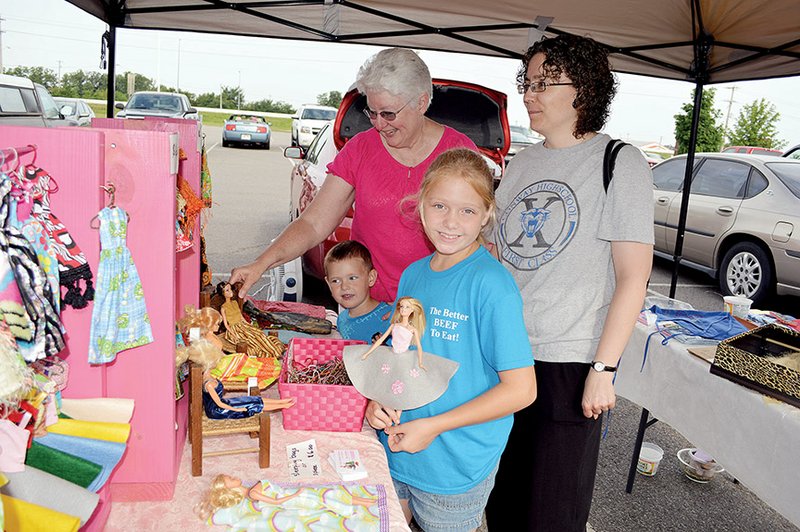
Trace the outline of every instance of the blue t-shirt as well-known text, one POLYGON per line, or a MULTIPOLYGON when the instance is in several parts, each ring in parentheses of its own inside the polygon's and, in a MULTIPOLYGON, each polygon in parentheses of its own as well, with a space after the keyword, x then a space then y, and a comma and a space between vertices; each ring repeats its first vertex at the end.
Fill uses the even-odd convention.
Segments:
MULTIPOLYGON (((398 297, 411 296, 421 301, 426 312, 426 327, 421 339, 423 350, 457 361, 460 365, 444 394, 431 404, 401 413, 401 423, 446 412, 479 396, 499 383, 498 372, 534 365, 532 351, 524 324, 521 299, 517 286, 509 273, 485 248, 481 247, 471 255, 446 271, 437 272, 430 269, 430 256, 412 263, 403 273, 399 284, 398 297)), ((513 423, 513 415, 488 422, 464 427, 442 433, 424 450, 414 454, 390 451, 383 431, 377 432, 386 449, 392 477, 429 493, 454 494, 466 492, 485 479, 497 464, 504 449, 513 423)))
POLYGON ((379 302, 378 306, 370 312, 361 316, 352 319, 349 314, 349 309, 343 309, 340 313, 337 319, 337 329, 343 338, 348 339, 361 340, 368 343, 373 343, 372 336, 376 333, 383 335, 390 325, 389 319, 391 315, 392 307, 387 303, 383 302, 379 302), (386 315, 386 320, 381 319, 386 315))

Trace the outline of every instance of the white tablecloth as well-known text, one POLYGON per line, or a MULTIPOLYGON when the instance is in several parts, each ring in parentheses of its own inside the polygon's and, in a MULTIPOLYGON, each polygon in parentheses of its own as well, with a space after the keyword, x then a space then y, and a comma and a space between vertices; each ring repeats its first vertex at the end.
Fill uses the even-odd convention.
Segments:
POLYGON ((800 526, 800 409, 776 401, 709 372, 709 363, 689 353, 684 345, 672 339, 665 347, 660 334, 652 335, 644 369, 640 372, 646 340, 655 329, 638 324, 622 357, 616 384, 617 393, 649 410, 653 416, 673 427, 694 445, 708 452, 735 477, 759 497, 795 524, 800 526))

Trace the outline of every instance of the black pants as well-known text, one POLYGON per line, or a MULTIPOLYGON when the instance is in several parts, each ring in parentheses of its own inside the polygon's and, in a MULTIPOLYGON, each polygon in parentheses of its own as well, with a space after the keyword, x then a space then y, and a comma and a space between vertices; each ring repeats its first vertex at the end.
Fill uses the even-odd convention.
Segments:
POLYGON ((601 431, 601 419, 583 417, 581 403, 584 385, 590 366, 586 364, 537 362, 535 367, 537 382, 537 399, 532 405, 516 414, 509 441, 501 459, 495 485, 486 507, 487 523, 490 532, 534 531, 539 532, 584 532, 588 518, 596 473, 601 431))

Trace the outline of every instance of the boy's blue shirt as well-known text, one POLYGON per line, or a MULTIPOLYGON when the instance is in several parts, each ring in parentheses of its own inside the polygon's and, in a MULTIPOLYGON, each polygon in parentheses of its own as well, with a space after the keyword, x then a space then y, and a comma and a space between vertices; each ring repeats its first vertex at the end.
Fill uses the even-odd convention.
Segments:
MULTIPOLYGON (((448 270, 437 272, 430 269, 430 256, 413 263, 402 274, 397 297, 410 296, 421 301, 426 313, 426 327, 421 339, 423 350, 459 362, 459 367, 444 394, 434 402, 419 408, 402 412, 401 423, 447 412, 477 397, 499 383, 498 372, 534 365, 532 351, 523 319, 522 302, 517 286, 508 271, 481 246, 477 251, 448 270)), ((513 421, 513 415, 488 422, 464 427, 442 433, 424 450, 414 454, 390 451, 383 430, 377 434, 386 448, 392 476, 405 483, 431 493, 448 494, 464 493, 485 479, 498 463, 505 446, 513 421)))
POLYGON ((377 332, 380 336, 389 328, 392 306, 384 302, 379 302, 378 306, 370 312, 361 316, 352 319, 349 314, 349 309, 343 309, 340 313, 337 319, 337 328, 342 337, 346 339, 362 340, 367 343, 373 343, 372 336, 377 332), (383 320, 383 316, 388 316, 383 320))

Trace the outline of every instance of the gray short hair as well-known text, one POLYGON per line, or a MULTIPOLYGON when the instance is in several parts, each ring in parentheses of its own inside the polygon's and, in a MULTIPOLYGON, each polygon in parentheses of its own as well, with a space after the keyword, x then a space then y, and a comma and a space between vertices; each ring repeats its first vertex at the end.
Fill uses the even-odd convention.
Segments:
MULTIPOLYGON (((360 93, 365 94, 367 90, 376 91, 384 91, 397 96, 401 96, 409 100, 415 98, 424 93, 428 95, 428 106, 432 99, 432 82, 430 72, 427 66, 417 53, 411 50, 402 48, 389 48, 381 51, 369 58, 360 68, 356 80, 356 87, 360 93)), ((411 105, 416 108, 416 102, 412 100, 411 105)))

